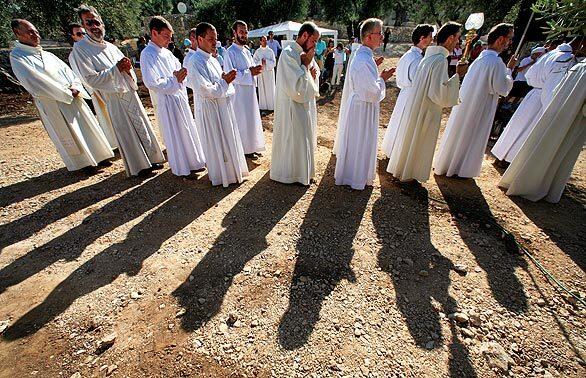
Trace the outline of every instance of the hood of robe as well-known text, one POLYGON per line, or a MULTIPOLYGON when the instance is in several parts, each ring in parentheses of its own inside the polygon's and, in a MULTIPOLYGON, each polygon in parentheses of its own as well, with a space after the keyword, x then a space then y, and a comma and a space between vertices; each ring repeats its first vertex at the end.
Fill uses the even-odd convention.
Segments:
POLYGON ((430 46, 426 49, 424 57, 425 56, 426 57, 438 54, 442 54, 446 59, 450 54, 449 52, 445 47, 441 46, 436 46, 430 46))

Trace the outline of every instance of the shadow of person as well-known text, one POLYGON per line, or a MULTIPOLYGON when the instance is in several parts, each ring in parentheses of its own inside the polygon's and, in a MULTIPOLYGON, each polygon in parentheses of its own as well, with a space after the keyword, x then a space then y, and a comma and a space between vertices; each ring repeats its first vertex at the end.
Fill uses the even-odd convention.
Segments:
POLYGON ((348 187, 336 186, 334 179, 335 157, 332 155, 322 179, 311 202, 300 229, 300 236, 297 242, 297 257, 290 289, 288 308, 281 319, 279 327, 279 343, 285 349, 292 350, 303 346, 309 338, 318 320, 323 301, 335 288, 342 278, 354 282, 355 278, 350 266, 354 254, 353 241, 359 227, 372 191, 371 186, 362 191, 352 190, 348 187))
MULTIPOLYGON (((454 267, 451 260, 444 256, 436 249, 431 240, 428 204, 429 198, 427 189, 418 184, 402 183, 396 181, 388 174, 384 173, 386 166, 382 160, 379 164, 379 175, 381 183, 381 197, 374 203, 372 218, 377 235, 382 245, 378 255, 378 266, 390 275, 395 288, 397 306, 405 320, 410 334, 419 348, 436 349, 446 340, 442 332, 440 312, 445 315, 453 313, 458 310, 457 300, 448 293, 451 283, 450 274, 454 267)), ((476 376, 467 348, 461 341, 453 320, 449 320, 451 335, 449 342, 450 360, 450 375, 455 377, 476 376)))
POLYGON ((135 189, 108 203, 84 219, 82 223, 42 245, 37 247, 25 255, 18 258, 0 270, 0 293, 4 292, 7 288, 17 284, 36 274, 59 260, 72 261, 79 257, 85 249, 100 237, 120 226, 138 217, 178 193, 186 184, 174 178, 169 170, 145 182, 135 189))
POLYGON ((213 245, 190 274, 193 278, 192 282, 186 281, 173 292, 179 303, 186 311, 181 322, 182 327, 188 331, 196 330, 211 317, 218 313, 224 298, 235 276, 241 271, 248 262, 268 247, 266 236, 297 202, 306 191, 307 187, 292 185, 284 185, 270 180, 268 171, 239 201, 226 215, 222 222, 225 229, 216 239, 213 245))
POLYGON ((496 227, 497 223, 480 189, 473 179, 457 180, 435 175, 435 180, 438 187, 449 208, 458 229, 461 238, 472 253, 480 267, 486 272, 489 285, 494 298, 504 307, 511 311, 519 313, 527 311, 528 305, 523 285, 515 273, 516 267, 526 267, 526 262, 519 254, 507 249, 507 246, 501 237, 501 231, 496 227))
MULTIPOLYGON (((3 338, 7 340, 13 340, 27 336, 37 331, 64 311, 77 299, 113 282, 120 275, 134 276, 139 273, 145 260, 158 251, 163 243, 178 233, 233 190, 236 186, 218 190, 207 185, 189 185, 175 180, 179 185, 172 185, 172 190, 160 186, 144 188, 151 191, 163 191, 165 198, 157 197, 162 204, 129 231, 125 240, 110 246, 81 265, 54 289, 41 304, 33 308, 5 331, 3 338), (174 190, 179 186, 183 190, 174 190)), ((200 180, 208 184, 208 180, 200 180)))
POLYGON ((78 211, 140 184, 142 180, 139 178, 128 178, 124 172, 120 172, 91 185, 86 186, 58 197, 45 204, 42 208, 32 213, 6 224, 0 225, 0 252, 6 247, 28 238, 49 225, 78 211))

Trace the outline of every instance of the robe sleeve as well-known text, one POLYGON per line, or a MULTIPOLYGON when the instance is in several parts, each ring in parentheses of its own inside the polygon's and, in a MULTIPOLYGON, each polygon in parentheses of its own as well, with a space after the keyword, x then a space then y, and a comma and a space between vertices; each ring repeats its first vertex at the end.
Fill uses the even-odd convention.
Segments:
POLYGON ((141 68, 143 80, 144 83, 147 88, 157 93, 169 94, 173 94, 177 92, 181 89, 181 85, 175 76, 167 77, 161 76, 159 72, 156 69, 154 59, 143 51, 141 58, 141 68))
POLYGON ((377 103, 384 100, 386 88, 384 80, 378 76, 378 72, 375 67, 373 72, 372 67, 368 67, 368 63, 362 60, 353 64, 351 74, 353 78, 354 90, 358 95, 361 100, 371 103, 377 103))
POLYGON ((420 60, 418 59, 413 59, 409 64, 407 71, 408 78, 407 76, 406 81, 406 87, 411 87, 416 74, 417 70, 420 60))
POLYGON ((305 103, 315 98, 319 94, 319 89, 316 85, 316 83, 307 68, 299 62, 289 53, 282 53, 278 69, 284 69, 284 75, 287 79, 282 82, 286 94, 294 101, 300 103, 305 103))
POLYGON ((210 79, 206 73, 205 69, 200 62, 195 59, 191 59, 188 69, 192 69, 193 73, 193 78, 194 92, 203 98, 211 99, 216 98, 224 98, 233 93, 229 93, 229 91, 232 87, 223 79, 215 82, 210 79))
POLYGON ((433 67, 431 67, 430 85, 428 91, 428 96, 432 102, 442 107, 451 107, 458 104, 459 92, 459 76, 456 74, 451 77, 448 77, 447 70, 447 60, 442 59, 433 63, 433 67))
POLYGON ((269 47, 268 52, 269 57, 266 60, 266 64, 265 69, 273 70, 275 68, 276 64, 276 58, 274 52, 269 47))
POLYGON ((224 60, 224 71, 229 72, 233 69, 235 69, 237 73, 236 78, 232 83, 239 85, 255 85, 254 77, 250 71, 249 66, 245 69, 238 69, 236 66, 236 58, 232 52, 229 49, 224 60))
POLYGON ((543 63, 539 61, 534 64, 526 71, 525 76, 528 85, 529 85, 535 88, 542 88, 543 84, 539 77, 539 72, 543 63))
POLYGON ((498 57, 499 61, 492 73, 490 88, 491 93, 500 96, 507 96, 510 91, 513 87, 514 81, 511 70, 503 64, 498 57))
POLYGON ((50 77, 34 69, 24 61, 21 59, 16 58, 11 55, 10 58, 12 70, 17 78, 28 92, 34 97, 43 97, 52 99, 56 101, 71 104, 74 98, 68 85, 65 85, 54 80, 50 77))
POLYGON ((78 76, 72 71, 73 70, 64 63, 61 71, 63 76, 67 78, 69 82, 71 87, 79 91, 79 96, 86 99, 91 99, 91 96, 87 92, 78 76))

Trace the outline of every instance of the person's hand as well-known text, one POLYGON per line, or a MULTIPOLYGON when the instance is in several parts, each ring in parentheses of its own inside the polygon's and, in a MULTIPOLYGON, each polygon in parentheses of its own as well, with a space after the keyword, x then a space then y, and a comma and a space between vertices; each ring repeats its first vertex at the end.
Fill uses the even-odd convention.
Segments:
POLYGON ((385 81, 389 80, 391 77, 395 72, 396 68, 395 67, 391 67, 393 68, 385 69, 380 73, 380 77, 385 81))
POLYGON ((381 65, 384 60, 384 57, 382 56, 378 57, 375 60, 376 65, 379 66, 381 65))
POLYGON ((127 57, 125 57, 123 58, 117 62, 116 66, 120 72, 125 72, 130 73, 131 67, 132 69, 132 64, 131 60, 127 57))
POLYGON ((229 84, 235 80, 237 73, 238 72, 234 69, 227 73, 222 73, 222 78, 229 84))
POLYGON ((252 75, 255 76, 256 76, 262 73, 263 68, 262 64, 260 65, 254 66, 249 68, 252 75))
POLYGON ((512 55, 508 63, 507 64, 507 68, 511 69, 511 70, 515 68, 518 62, 519 55, 512 55))
POLYGON ((309 69, 310 73, 314 80, 316 79, 317 75, 317 69, 313 66, 312 65, 309 69))
POLYGON ((458 63, 456 67, 456 72, 461 79, 466 73, 468 69, 468 63, 458 63))
POLYGON ((185 79, 187 75, 187 70, 186 68, 182 68, 182 69, 173 72, 173 74, 176 78, 179 83, 182 83, 185 79))
POLYGON ((79 90, 76 89, 72 87, 71 86, 70 90, 72 94, 73 97, 78 97, 80 93, 79 90))
POLYGON ((315 49, 312 49, 307 52, 305 52, 300 55, 302 65, 304 65, 309 68, 309 66, 313 60, 315 53, 315 49))

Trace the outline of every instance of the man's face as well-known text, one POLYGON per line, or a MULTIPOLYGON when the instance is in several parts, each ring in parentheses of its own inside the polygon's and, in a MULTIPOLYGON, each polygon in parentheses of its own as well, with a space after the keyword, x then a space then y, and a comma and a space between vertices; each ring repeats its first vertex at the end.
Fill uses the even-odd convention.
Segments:
POLYGON ((269 32, 268 35, 269 39, 272 40, 274 36, 273 32, 269 32))
POLYGON ((205 36, 200 36, 197 38, 198 48, 210 54, 216 54, 217 35, 217 31, 215 29, 211 29, 206 32, 205 36))
POLYGON ((74 27, 71 32, 73 41, 76 42, 77 42, 84 38, 83 37, 85 33, 85 31, 83 28, 79 27, 74 27))
POLYGON ((304 52, 307 52, 314 48, 315 48, 317 42, 320 36, 319 32, 317 32, 312 35, 308 36, 301 46, 302 47, 304 52))
POLYGON ((262 36, 260 40, 260 43, 262 47, 266 47, 267 45, 267 38, 264 36, 262 36))
POLYGON ((189 38, 191 44, 190 48, 193 50, 197 50, 198 46, 198 42, 195 33, 190 33, 189 38))
POLYGON ((372 42, 372 47, 377 48, 375 47, 379 47, 382 44, 383 38, 382 28, 380 26, 376 26, 375 28, 368 36, 372 42))
POLYGON ((507 36, 499 37, 497 45, 497 50, 499 53, 508 49, 511 44, 514 37, 514 32, 512 29, 508 34, 507 36))
POLYGON ((420 45, 422 49, 424 49, 426 48, 431 44, 433 40, 432 33, 428 33, 430 34, 420 39, 420 45))
POLYGON ((449 36, 444 44, 444 46, 450 53, 453 52, 453 51, 460 41, 461 33, 459 30, 456 34, 449 36))
POLYGON ((18 41, 23 44, 35 47, 40 44, 40 36, 37 30, 34 25, 27 21, 21 23, 19 28, 15 31, 18 41))
POLYGON ((239 45, 243 45, 247 44, 248 40, 248 31, 247 26, 239 25, 237 25, 237 28, 234 34, 236 40, 239 45))
POLYGON ((172 40, 173 32, 167 28, 163 28, 159 31, 153 29, 151 32, 151 40, 157 45, 162 48, 167 47, 172 40))
POLYGON ((86 30, 89 36, 93 39, 99 42, 103 40, 105 33, 105 27, 103 22, 100 16, 95 14, 91 12, 86 12, 81 15, 82 23, 86 30))

